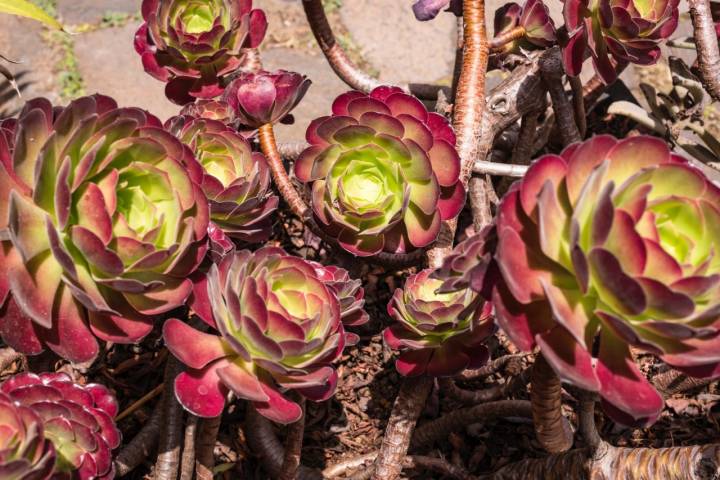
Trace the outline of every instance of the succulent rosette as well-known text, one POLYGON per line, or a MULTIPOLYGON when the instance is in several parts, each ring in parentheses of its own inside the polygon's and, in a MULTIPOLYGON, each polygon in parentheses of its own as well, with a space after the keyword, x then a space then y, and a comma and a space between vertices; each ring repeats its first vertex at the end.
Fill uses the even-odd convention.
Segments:
POLYGON ((529 50, 535 48, 547 48, 556 43, 556 30, 548 8, 541 0, 527 0, 522 7, 518 4, 513 2, 504 5, 496 11, 494 19, 494 33, 496 37, 509 32, 518 27, 524 27, 525 34, 519 38, 503 45, 502 49, 498 51, 499 54, 518 53, 522 49, 529 50))
POLYGON ((670 152, 664 141, 643 135, 619 141, 609 136, 596 136, 589 140, 569 147, 559 155, 546 155, 534 162, 521 182, 516 182, 500 204, 497 222, 498 243, 496 257, 503 278, 492 293, 499 325, 519 347, 529 351, 537 345, 560 378, 586 390, 600 393, 606 413, 623 424, 651 424, 663 409, 664 401, 635 365, 630 346, 656 355, 672 366, 693 376, 716 376, 720 370, 720 257, 717 250, 720 243, 720 189, 682 157, 670 152))
POLYGON ((312 188, 311 205, 317 224, 328 235, 336 239, 343 248, 357 256, 370 256, 381 252, 404 253, 431 244, 437 237, 442 221, 456 217, 465 203, 465 189, 459 180, 460 162, 455 146, 455 134, 443 115, 428 112, 420 101, 395 87, 378 87, 368 95, 355 91, 343 94, 334 101, 331 115, 314 120, 307 129, 306 137, 310 145, 295 162, 295 176, 312 188))
POLYGON ((196 268, 207 251, 208 205, 201 188, 202 169, 188 148, 163 128, 157 118, 138 108, 119 108, 111 98, 97 95, 76 100, 67 107, 54 109, 46 99, 30 100, 13 124, 12 135, 0 137, 0 265, 0 305, 0 334, 7 344, 26 354, 39 354, 46 345, 62 357, 75 362, 92 360, 98 352, 96 336, 112 342, 133 343, 149 333, 157 316, 182 305, 191 292, 193 283, 187 278, 196 268))
MULTIPOLYGON (((317 275, 320 280, 334 292, 338 300, 341 313, 341 319, 345 327, 351 327, 364 325, 369 321, 369 317, 364 308, 365 303, 364 292, 361 279, 352 279, 348 271, 342 268, 334 266, 326 266, 316 262, 310 262, 314 267, 317 275)), ((346 343, 349 345, 354 345, 359 341, 359 337, 355 333, 346 332, 346 343)))
POLYGON ((228 85, 222 98, 229 104, 240 124, 252 128, 258 128, 263 125, 276 123, 288 115, 291 110, 295 108, 302 99, 310 86, 311 82, 307 77, 298 73, 282 70, 273 72, 263 71, 252 73, 242 73, 228 85))
POLYGON ((267 21, 263 10, 253 9, 253 0, 143 0, 142 11, 144 22, 135 34, 135 49, 141 57, 145 71, 156 79, 167 83, 166 96, 180 105, 192 102, 194 98, 214 98, 223 92, 223 79, 238 69, 244 58, 244 49, 257 47, 264 37, 267 27, 267 21))
POLYGON ((195 118, 203 118, 218 121, 228 125, 234 122, 234 113, 230 105, 223 101, 219 100, 202 99, 185 105, 180 112, 180 116, 187 116, 195 118))
POLYGON ((446 9, 458 16, 462 16, 462 0, 418 0, 412 5, 413 12, 417 20, 422 21, 426 21, 434 19, 438 15, 441 10, 446 9))
POLYGON ((608 85, 617 79, 617 69, 610 57, 619 65, 631 63, 642 65, 654 65, 661 55, 660 44, 669 38, 677 27, 679 16, 678 6, 680 0, 663 0, 655 2, 649 2, 645 0, 565 0, 563 13, 569 39, 563 50, 563 59, 566 72, 573 77, 579 75, 588 52, 591 57, 595 70, 608 85))
POLYGON ((497 265, 493 258, 497 241, 495 225, 489 225, 457 245, 450 254, 446 256, 441 267, 432 272, 431 278, 442 280, 442 284, 438 289, 438 293, 449 293, 459 291, 468 288, 481 294, 486 299, 490 300, 492 287, 497 279, 497 265))
MULTIPOLYGON (((81 385, 73 382, 68 375, 61 373, 40 374, 24 373, 13 376, 0 385, 0 409, 4 406, 3 398, 9 399, 18 409, 13 416, 32 419, 31 430, 36 436, 36 443, 27 446, 37 451, 29 458, 40 456, 40 448, 51 454, 53 450, 44 444, 40 435, 44 435, 44 439, 52 443, 57 456, 51 479, 106 480, 114 479, 115 473, 111 452, 121 444, 121 434, 112 419, 118 414, 118 405, 112 393, 104 386, 97 384, 81 385), (28 411, 32 412, 32 416, 27 415, 28 411)), ((13 479, 44 479, 48 476, 3 477, 13 479)), ((3 449, 4 454, 10 453, 3 449)))
POLYGON ((272 226, 271 214, 278 206, 278 197, 272 194, 270 186, 270 173, 265 158, 261 153, 253 152, 247 140, 231 128, 219 121, 202 118, 189 119, 180 117, 168 122, 180 140, 192 150, 197 160, 203 167, 202 188, 209 202, 210 208, 210 220, 229 237, 246 242, 261 242, 267 240, 271 232, 272 226))
POLYGON ((167 347, 188 369, 175 379, 175 393, 181 404, 190 412, 201 417, 216 417, 222 413, 228 391, 252 403, 259 413, 274 421, 287 424, 298 420, 303 412, 300 406, 285 395, 290 389, 312 401, 323 401, 333 395, 337 382, 337 373, 331 364, 340 357, 345 343, 345 335, 338 300, 334 291, 320 279, 315 266, 278 248, 265 247, 253 253, 245 250, 229 254, 218 264, 212 266, 207 276, 198 281, 190 305, 197 315, 218 331, 219 335, 200 332, 178 320, 171 319, 164 324, 164 336, 167 347))
POLYGON ((35 411, 14 401, 4 393, 0 393, 0 478, 11 480, 47 480, 51 477, 56 459, 55 449, 51 441, 46 438, 42 420, 35 411))
POLYGON ((401 375, 408 376, 426 375, 436 377, 455 376, 467 368, 477 368, 488 360, 489 352, 483 343, 495 330, 491 315, 491 305, 483 300, 479 294, 469 289, 464 289, 450 293, 437 293, 443 282, 430 277, 434 270, 427 269, 408 277, 403 289, 396 289, 388 306, 388 312, 397 322, 383 331, 385 341, 391 348, 402 350, 396 361, 396 368, 401 375))

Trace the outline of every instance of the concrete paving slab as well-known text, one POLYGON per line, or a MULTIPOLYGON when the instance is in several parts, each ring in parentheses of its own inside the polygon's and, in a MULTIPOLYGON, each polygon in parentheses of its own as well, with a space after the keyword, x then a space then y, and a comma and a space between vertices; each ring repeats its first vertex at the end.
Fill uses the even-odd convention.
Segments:
POLYGON ((85 91, 89 94, 99 92, 115 98, 120 106, 135 106, 144 108, 164 120, 177 113, 180 108, 165 98, 164 91, 165 83, 158 81, 144 72, 140 59, 133 47, 133 37, 138 26, 132 23, 120 28, 109 28, 78 35, 75 40, 75 50, 79 66, 85 85, 85 91))

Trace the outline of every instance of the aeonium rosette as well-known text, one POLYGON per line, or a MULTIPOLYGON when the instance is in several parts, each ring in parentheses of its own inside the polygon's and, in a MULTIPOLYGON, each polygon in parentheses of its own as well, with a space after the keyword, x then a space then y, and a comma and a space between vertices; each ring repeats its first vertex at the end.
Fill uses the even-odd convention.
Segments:
POLYGON ((311 205, 317 225, 328 235, 336 239, 343 248, 357 256, 370 256, 381 252, 404 253, 429 245, 436 239, 442 222, 458 215, 465 202, 465 190, 460 179, 460 162, 455 147, 455 136, 446 119, 438 114, 428 112, 420 101, 395 87, 378 87, 369 94, 354 91, 343 94, 334 101, 331 115, 314 120, 308 128, 306 137, 310 145, 295 162, 295 176, 311 188, 311 205))
MULTIPOLYGON (((348 271, 342 268, 330 265, 328 266, 315 262, 310 262, 315 268, 318 278, 323 282, 336 294, 339 304, 341 315, 341 319, 345 327, 352 327, 364 325, 369 321, 369 317, 364 308, 365 303, 364 294, 364 290, 360 279, 352 279, 348 271)), ((355 345, 359 340, 359 336, 353 333, 346 332, 346 341, 347 345, 355 345)))
POLYGON ((26 480, 48 480, 52 474, 56 459, 56 452, 52 443, 45 435, 42 419, 33 410, 14 401, 4 393, 0 393, 0 477, 4 478, 26 480))
POLYGON ((175 392, 180 403, 190 412, 201 417, 215 417, 222 413, 228 391, 252 403, 260 414, 278 423, 290 423, 299 419, 302 413, 300 406, 285 395, 286 390, 293 390, 310 400, 322 401, 333 395, 337 382, 337 374, 332 364, 341 354, 345 344, 345 336, 338 300, 334 291, 320 279, 313 265, 278 248, 265 247, 253 253, 246 250, 227 255, 219 264, 212 266, 207 276, 197 282, 190 305, 197 315, 218 331, 219 335, 200 332, 178 320, 170 319, 164 325, 164 337, 169 350, 189 368, 175 379, 175 392))
POLYGON ((439 293, 442 282, 431 277, 433 270, 427 269, 409 277, 402 289, 396 289, 388 307, 388 313, 397 321, 384 331, 384 339, 391 348, 402 350, 396 362, 398 373, 407 376, 425 375, 439 377, 455 376, 467 368, 476 368, 488 361, 489 353, 483 343, 495 330, 491 315, 491 305, 483 300, 478 293, 466 288, 452 293, 439 293))
POLYGON ((442 284, 438 289, 438 293, 449 293, 468 288, 483 295, 484 299, 490 299, 492 287, 497 278, 497 266, 493 259, 497 241, 495 224, 484 227, 480 232, 473 235, 456 245, 452 252, 444 258, 442 265, 431 274, 431 278, 442 280, 442 284))
POLYGON ((228 125, 234 123, 234 113, 229 104, 221 100, 200 99, 195 102, 185 105, 180 112, 181 117, 186 116, 196 118, 202 118, 216 120, 228 125))
POLYGON ((261 43, 267 28, 267 21, 263 10, 253 9, 253 0, 143 0, 142 11, 144 22, 135 35, 135 49, 141 57, 145 71, 157 79, 166 82, 166 95, 173 101, 181 105, 191 102, 196 98, 214 98, 222 93, 224 79, 240 67, 245 55, 243 49, 256 47, 261 43))
POLYGON ((231 238, 246 242, 259 242, 267 240, 271 232, 272 222, 271 214, 277 208, 278 200, 270 188, 270 173, 265 158, 261 153, 253 152, 248 141, 230 127, 218 121, 204 118, 175 117, 167 122, 171 130, 185 144, 190 147, 202 168, 202 188, 209 201, 210 209, 210 218, 214 225, 231 238))
POLYGON ((163 128, 157 118, 138 108, 119 108, 111 98, 97 95, 76 100, 67 107, 54 109, 44 98, 29 101, 17 120, 3 121, 5 130, 12 135, 0 135, 0 301, 6 305, 0 312, 0 334, 7 344, 26 354, 38 354, 47 346, 66 359, 77 362, 93 360, 99 349, 95 336, 121 344, 135 342, 150 332, 157 316, 182 305, 191 292, 193 283, 186 278, 195 270, 207 251, 208 202, 200 187, 201 170, 188 148, 163 128))
POLYGON ((496 258, 503 278, 492 294, 499 325, 519 347, 529 351, 537 344, 548 362, 562 379, 588 391, 599 392, 607 414, 624 424, 651 424, 663 409, 663 399, 637 368, 630 350, 630 346, 656 355, 675 368, 694 376, 716 376, 720 361, 720 209, 720 189, 683 158, 670 152, 664 141, 644 135, 619 141, 609 136, 597 136, 583 143, 571 145, 560 155, 544 155, 532 165, 524 178, 513 186, 500 205, 497 221, 498 244, 496 258))
MULTIPOLYGON (((19 480, 40 479, 112 480, 115 476, 112 451, 121 444, 121 435, 113 419, 118 414, 118 405, 112 393, 104 385, 94 384, 81 385, 72 381, 65 373, 22 373, 11 377, 0 384, 0 411, 15 417, 15 422, 21 419, 30 430, 25 432, 27 442, 34 440, 34 444, 17 446, 27 449, 28 457, 17 459, 15 464, 5 466, 22 466, 22 470, 3 469, 3 456, 13 454, 12 450, 1 450, 0 455, 0 473, 3 479, 19 480), (34 461, 37 469, 24 476, 24 468, 23 462, 34 461), (11 412, 4 399, 10 400, 15 407, 15 412, 11 412), (54 464, 46 457, 52 452, 55 458, 54 464), (53 473, 46 477, 48 463, 53 473)), ((8 431, 0 426, 0 444, 3 434, 8 431)), ((3 416, 0 425, 5 421, 10 418, 3 416)))
POLYGON ((563 59, 566 72, 573 77, 579 75, 587 53, 591 56, 595 70, 608 85, 617 79, 617 67, 613 63, 611 56, 618 66, 630 63, 642 65, 651 65, 656 63, 661 54, 660 46, 677 28, 679 16, 679 0, 660 0, 653 2, 645 0, 564 0, 564 17, 569 39, 563 50, 563 59))

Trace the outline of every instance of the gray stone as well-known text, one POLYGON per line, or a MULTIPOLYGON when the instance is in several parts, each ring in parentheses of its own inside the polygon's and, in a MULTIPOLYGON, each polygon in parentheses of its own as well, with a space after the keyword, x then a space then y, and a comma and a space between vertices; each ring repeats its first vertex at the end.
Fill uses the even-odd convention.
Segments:
POLYGON ((322 54, 313 54, 291 49, 277 48, 263 51, 261 56, 266 70, 284 69, 306 74, 313 82, 306 95, 296 109, 292 112, 295 119, 294 125, 284 125, 278 124, 275 129, 279 141, 288 141, 303 140, 308 125, 313 119, 331 113, 331 105, 336 96, 350 89, 335 75, 322 54))
POLYGON ((142 107, 164 120, 177 113, 180 107, 171 103, 164 95, 165 83, 157 80, 144 72, 140 58, 133 48, 133 37, 137 26, 129 24, 121 28, 110 28, 97 30, 77 36, 75 40, 75 51, 87 94, 98 92, 115 98, 120 106, 131 106, 142 107))
POLYGON ((7 63, 1 59, 0 60, 15 76, 22 92, 23 97, 19 99, 4 78, 0 75, 0 116, 11 115, 18 111, 26 100, 36 97, 43 96, 56 103, 60 100, 56 92, 55 77, 53 70, 56 53, 43 42, 43 35, 46 31, 40 23, 28 19, 2 14, 0 18, 0 54, 8 58, 22 63, 17 64, 7 63))
POLYGON ((118 12, 122 13, 135 14, 140 12, 141 0, 58 0, 57 10, 60 16, 65 23, 69 25, 75 25, 83 23, 89 23, 94 24, 100 22, 105 14, 109 12, 118 12))
POLYGON ((340 12, 342 21, 349 32, 352 40, 359 48, 365 59, 371 63, 380 73, 379 78, 391 82, 413 82, 428 83, 451 78, 455 52, 456 26, 455 16, 443 12, 430 22, 420 22, 416 20, 411 9, 411 3, 406 0, 353 0, 344 2, 340 12))

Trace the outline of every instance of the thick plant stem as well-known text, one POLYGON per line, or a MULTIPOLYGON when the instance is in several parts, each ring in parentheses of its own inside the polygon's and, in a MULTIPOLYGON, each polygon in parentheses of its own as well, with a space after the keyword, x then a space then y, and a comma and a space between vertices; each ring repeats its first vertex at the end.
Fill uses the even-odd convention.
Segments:
POLYGON ((324 10, 322 0, 303 0, 302 4, 309 24, 316 39, 322 51, 329 63, 340 79, 354 89, 367 92, 382 84, 361 70, 350 60, 345 52, 337 42, 324 10))
POLYGON ((705 88, 715 101, 720 101, 720 50, 714 24, 711 13, 709 0, 688 0, 690 15, 692 20, 695 42, 697 47, 699 68, 702 82, 705 88))
POLYGON ((579 142, 581 138, 575 118, 575 113, 566 95, 563 85, 562 79, 564 72, 558 46, 548 50, 556 54, 546 56, 541 60, 540 67, 545 85, 550 94, 557 124, 562 141, 565 146, 574 143, 579 142))
POLYGON ((289 426, 287 433, 281 471, 278 480, 291 480, 295 479, 300 464, 306 415, 305 404, 306 402, 304 397, 297 396, 297 400, 303 411, 300 419, 289 426))
POLYGON ((413 377, 405 379, 396 399, 388 422, 380 451, 374 465, 373 480, 394 480, 398 477, 402 469, 402 461, 407 453, 416 422, 422 412, 433 385, 433 379, 429 377, 413 377))
POLYGON ((183 367, 173 356, 168 356, 165 373, 165 390, 163 395, 165 407, 161 434, 158 445, 158 456, 155 467, 155 480, 176 480, 178 473, 180 460, 181 438, 184 411, 173 393, 175 377, 182 371, 183 367))
POLYGON ((155 448, 161 427, 161 423, 164 419, 164 400, 161 399, 156 406, 150 418, 130 442, 122 448, 116 457, 114 462, 117 477, 121 477, 129 473, 148 457, 155 448))
MULTIPOLYGON (((456 147, 461 160, 461 182, 467 188, 475 161, 485 159, 491 147, 493 135, 489 133, 483 134, 483 130, 490 131, 489 121, 491 117, 484 117, 487 121, 483 122, 486 104, 485 89, 485 81, 489 52, 485 23, 485 9, 484 0, 463 0, 463 52, 462 65, 458 82, 454 107, 453 122, 457 137, 456 147)), ((432 248, 428 252, 428 263, 431 268, 440 267, 445 256, 452 250, 457 221, 453 220, 444 222, 437 240, 432 248)))
POLYGON ((196 480, 213 480, 214 456, 214 449, 221 421, 221 416, 217 416, 219 417, 202 419, 198 422, 196 442, 196 463, 195 461, 196 480))
MULTIPOLYGON (((284 457, 283 447, 273 430, 271 422, 257 412, 253 407, 249 406, 246 413, 245 424, 243 428, 248 445, 251 449, 259 458, 263 467, 270 478, 277 478, 280 474, 284 457)), ((297 474, 297 480, 320 480, 326 478, 322 473, 316 470, 300 465, 297 474)))
POLYGON ((520 417, 531 418, 531 402, 524 400, 501 400, 482 404, 472 407, 455 410, 435 420, 426 423, 417 429, 412 439, 412 449, 428 446, 437 441, 443 440, 451 433, 462 429, 471 424, 504 417, 520 417))
POLYGON ((186 424, 180 468, 180 480, 192 480, 195 469, 195 441, 199 417, 188 413, 188 418, 186 424))
POLYGON ((601 445, 602 441, 595 423, 595 395, 587 392, 583 392, 580 397, 578 417, 579 429, 587 445, 592 449, 596 449, 601 445))
POLYGON ((260 127, 258 134, 261 149, 268 162, 274 182, 282 197, 286 202, 294 214, 303 220, 308 212, 308 207, 299 195, 292 183, 286 171, 279 151, 277 145, 272 124, 267 124, 260 127))
POLYGON ((476 232, 481 231, 484 227, 492 222, 491 199, 492 191, 492 185, 489 179, 483 177, 472 177, 469 182, 468 186, 468 190, 473 220, 473 224, 476 232))
POLYGON ((528 459, 504 467, 493 474, 481 477, 481 480, 610 480, 714 480, 720 477, 720 443, 702 446, 678 447, 657 449, 645 448, 617 448, 602 442, 594 452, 589 449, 578 449, 538 459, 528 459))
POLYGON ((531 381, 531 392, 532 412, 537 438, 541 445, 550 453, 557 453, 567 451, 573 444, 573 434, 569 423, 562 413, 561 391, 562 389, 560 380, 542 355, 538 353, 533 367, 531 381))

